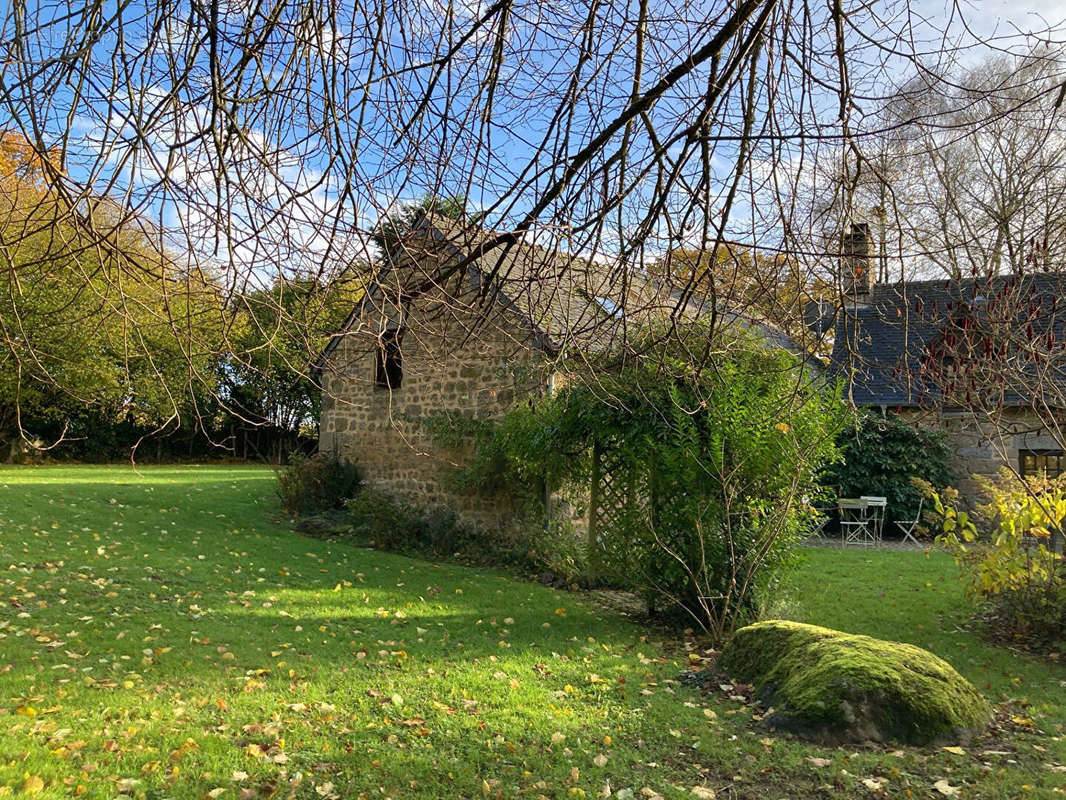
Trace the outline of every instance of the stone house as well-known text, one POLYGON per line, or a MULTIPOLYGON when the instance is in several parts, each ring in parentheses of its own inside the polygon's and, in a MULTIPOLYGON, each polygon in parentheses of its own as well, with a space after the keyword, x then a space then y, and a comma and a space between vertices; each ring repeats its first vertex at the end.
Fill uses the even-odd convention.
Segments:
MULTIPOLYGON (((391 267, 382 270, 318 361, 322 390, 319 451, 360 463, 370 483, 422 507, 443 506, 474 525, 504 528, 521 513, 517 504, 498 494, 484 495, 451 489, 448 478, 464 453, 438 444, 440 425, 461 424, 464 417, 485 418, 499 417, 524 398, 542 395, 566 378, 566 364, 598 349, 612 348, 638 326, 669 318, 685 300, 659 283, 569 255, 521 242, 480 252, 491 234, 427 215, 393 253, 391 267)), ((733 313, 726 320, 755 332, 774 346, 798 347, 772 327, 756 319, 733 313)))
POLYGON ((834 336, 828 375, 845 380, 847 393, 855 404, 885 413, 892 411, 917 424, 934 426, 946 431, 961 495, 972 503, 979 495, 973 476, 992 476, 1005 465, 1022 475, 1042 473, 1053 477, 1066 470, 1062 408, 1066 405, 1066 274, 1050 273, 913 281, 890 284, 873 283, 872 240, 866 224, 857 224, 846 238, 841 270, 843 303, 810 315, 811 327, 834 336))
POLYGON ((370 483, 422 507, 445 506, 473 525, 504 527, 520 513, 515 503, 499 495, 486 496, 451 490, 447 478, 463 453, 438 445, 439 426, 462 423, 463 417, 488 418, 500 416, 523 398, 545 394, 563 377, 556 364, 591 344, 609 348, 641 314, 654 313, 655 302, 646 286, 571 255, 520 242, 478 253, 490 234, 426 216, 394 252, 390 267, 381 271, 341 331, 334 336, 317 363, 322 389, 319 451, 361 464, 370 483))

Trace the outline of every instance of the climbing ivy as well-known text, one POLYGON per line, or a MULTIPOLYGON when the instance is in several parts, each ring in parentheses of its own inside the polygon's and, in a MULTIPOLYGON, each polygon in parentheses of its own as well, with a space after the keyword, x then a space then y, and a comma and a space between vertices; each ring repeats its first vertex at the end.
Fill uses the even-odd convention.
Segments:
POLYGON ((526 499, 532 512, 548 493, 562 492, 576 498, 588 495, 596 453, 606 454, 613 470, 626 475, 632 495, 610 529, 605 529, 587 546, 586 559, 599 576, 642 592, 653 609, 684 614, 718 639, 757 614, 758 599, 768 591, 799 538, 809 531, 813 515, 811 507, 822 471, 838 457, 835 440, 847 417, 838 393, 819 386, 791 354, 766 347, 749 334, 713 335, 700 324, 679 333, 647 332, 624 352, 604 352, 584 362, 556 395, 517 408, 470 436, 474 458, 457 479, 472 489, 504 491, 526 499), (710 366, 698 367, 708 346, 715 355, 710 366))

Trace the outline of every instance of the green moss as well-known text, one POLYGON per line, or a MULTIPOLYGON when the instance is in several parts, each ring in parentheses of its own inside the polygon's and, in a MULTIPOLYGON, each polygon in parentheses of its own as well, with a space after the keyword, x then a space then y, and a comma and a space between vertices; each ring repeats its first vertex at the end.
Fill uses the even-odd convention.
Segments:
POLYGON ((914 743, 964 738, 988 722, 989 704, 949 663, 916 646, 843 633, 826 628, 787 621, 764 621, 739 630, 723 654, 721 665, 734 678, 755 684, 765 702, 776 707, 771 724, 822 738, 842 740, 897 740, 914 743))

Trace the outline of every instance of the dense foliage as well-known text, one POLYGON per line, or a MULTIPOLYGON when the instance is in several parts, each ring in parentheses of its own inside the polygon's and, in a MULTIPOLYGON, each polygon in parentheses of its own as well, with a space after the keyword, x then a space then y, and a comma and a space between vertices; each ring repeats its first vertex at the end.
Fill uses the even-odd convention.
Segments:
POLYGON ((990 499, 975 518, 957 506, 958 494, 952 488, 939 493, 926 483, 922 487, 931 502, 931 516, 935 519, 939 533, 937 542, 951 552, 962 569, 967 591, 992 636, 1021 640, 1041 645, 1052 645, 1066 640, 1066 561, 1061 552, 1061 539, 1066 517, 1066 479, 1020 478, 1005 468, 995 480, 982 482, 983 493, 990 499))
POLYGON ((841 434, 838 441, 843 457, 841 462, 826 472, 825 483, 826 487, 834 487, 839 497, 882 496, 887 498, 887 516, 896 519, 915 519, 921 497, 910 479, 919 478, 939 487, 948 485, 955 477, 949 463, 950 450, 941 431, 910 424, 894 414, 883 415, 863 411, 841 434))
POLYGON ((26 140, 11 132, 0 134, 0 449, 0 460, 14 460, 47 451, 52 457, 88 460, 184 458, 229 455, 277 461, 316 438, 318 401, 308 366, 362 295, 361 270, 346 270, 344 279, 289 276, 265 288, 233 292, 220 275, 194 265, 194 259, 170 246, 166 237, 112 198, 100 197, 71 208, 55 189, 50 177, 60 166, 38 158, 26 140), (110 232, 105 242, 91 240, 85 233, 85 219, 110 232))
POLYGON ((846 417, 838 397, 814 385, 791 354, 769 349, 750 337, 710 338, 704 326, 695 326, 654 349, 638 345, 634 351, 653 355, 604 354, 551 398, 512 411, 477 442, 477 456, 464 477, 481 491, 492 488, 525 497, 533 520, 544 521, 544 497, 562 492, 575 504, 609 502, 610 514, 590 530, 584 555, 593 574, 642 592, 652 609, 685 615, 718 639, 757 615, 758 599, 770 588, 797 541, 809 531, 821 471, 837 457, 834 440, 846 417), (690 355, 710 343, 715 350, 714 369, 697 370, 690 355), (606 477, 614 488, 610 497, 597 497, 606 477))
POLYGON ((283 510, 290 514, 302 515, 343 508, 348 500, 356 496, 362 483, 362 475, 358 465, 319 453, 309 457, 297 454, 291 458, 289 465, 278 470, 276 489, 283 510))
POLYGON ((106 197, 73 209, 53 188, 49 177, 59 165, 36 157, 26 141, 10 132, 0 135, 0 440, 11 459, 43 438, 47 445, 61 440, 82 441, 97 435, 96 427, 105 419, 136 437, 186 413, 210 392, 211 359, 191 342, 219 338, 222 322, 217 292, 208 277, 180 266, 161 244, 156 232, 106 197), (89 219, 110 232, 105 242, 89 240, 79 219, 89 219))
POLYGON ((362 296, 360 274, 356 271, 345 280, 335 280, 327 286, 311 278, 294 278, 263 289, 243 293, 236 299, 229 339, 232 348, 220 361, 220 393, 225 406, 226 437, 236 455, 278 463, 290 452, 315 447, 321 406, 320 390, 309 367, 312 357, 320 353, 362 296))

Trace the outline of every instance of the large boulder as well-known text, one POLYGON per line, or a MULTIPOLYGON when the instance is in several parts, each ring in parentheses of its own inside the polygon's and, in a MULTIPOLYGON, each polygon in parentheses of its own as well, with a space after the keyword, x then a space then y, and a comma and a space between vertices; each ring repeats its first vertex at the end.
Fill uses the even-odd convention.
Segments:
POLYGON ((769 725, 827 743, 893 740, 916 744, 964 741, 987 724, 991 712, 986 701, 951 665, 931 653, 916 646, 843 633, 826 628, 787 621, 765 621, 738 630, 722 655, 720 664, 732 678, 754 684, 761 700, 775 711, 766 719, 769 725))

